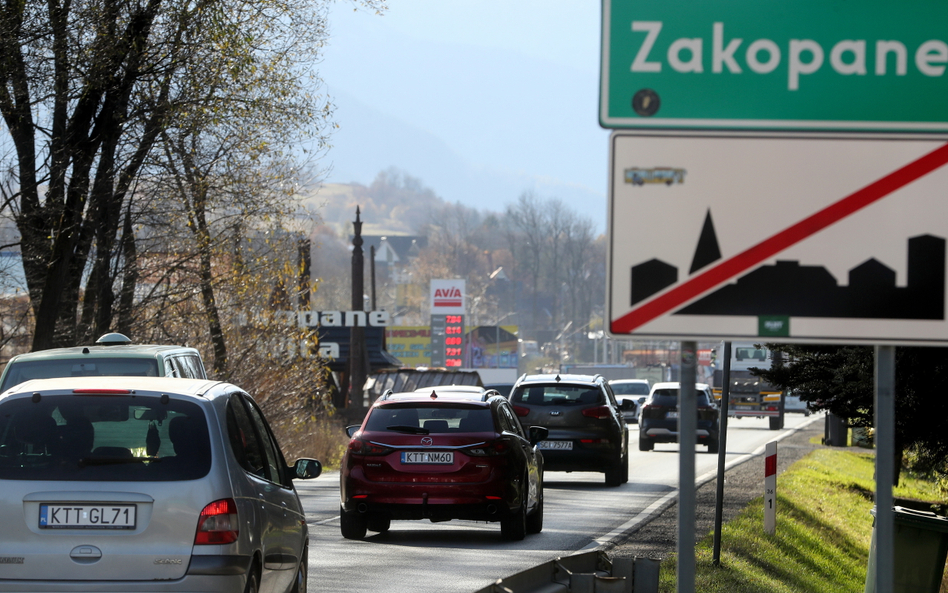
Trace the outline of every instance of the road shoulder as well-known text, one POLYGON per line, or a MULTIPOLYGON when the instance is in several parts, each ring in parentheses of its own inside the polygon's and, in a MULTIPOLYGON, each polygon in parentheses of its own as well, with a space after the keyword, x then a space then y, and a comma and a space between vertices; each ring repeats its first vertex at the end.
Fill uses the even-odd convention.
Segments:
MULTIPOLYGON (((675 552, 678 531, 677 524, 677 506, 674 502, 661 511, 657 516, 607 543, 601 549, 612 557, 644 557, 662 559, 675 552)), ((764 454, 762 452, 725 471, 723 518, 725 522, 739 514, 750 502, 764 493, 764 454)), ((780 441, 778 445, 777 466, 778 476, 796 461, 815 449, 823 447, 820 442, 824 429, 824 422, 815 421, 780 441)), ((713 531, 717 480, 713 478, 696 489, 696 543, 713 531)))

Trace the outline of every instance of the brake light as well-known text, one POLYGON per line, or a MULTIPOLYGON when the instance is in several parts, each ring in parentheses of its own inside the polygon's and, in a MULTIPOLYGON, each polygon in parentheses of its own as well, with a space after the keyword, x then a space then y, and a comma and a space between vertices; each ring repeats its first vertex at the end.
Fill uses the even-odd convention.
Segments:
POLYGON ((598 406, 596 407, 588 408, 582 411, 582 415, 592 418, 601 419, 608 419, 611 415, 610 408, 607 406, 598 406))
POLYGON ((200 513, 194 545, 217 545, 233 543, 238 539, 239 530, 236 504, 233 499, 223 499, 208 504, 200 513))
POLYGON ((495 441, 467 449, 466 453, 471 456, 475 457, 494 456, 503 455, 509 450, 509 444, 502 440, 495 440, 495 441))
POLYGON ((359 439, 352 439, 348 446, 349 451, 357 455, 365 455, 369 456, 376 455, 383 455, 388 453, 392 449, 359 439))
POLYGON ((512 406, 515 413, 518 417, 524 417, 528 415, 530 410, 524 407, 515 405, 512 406))

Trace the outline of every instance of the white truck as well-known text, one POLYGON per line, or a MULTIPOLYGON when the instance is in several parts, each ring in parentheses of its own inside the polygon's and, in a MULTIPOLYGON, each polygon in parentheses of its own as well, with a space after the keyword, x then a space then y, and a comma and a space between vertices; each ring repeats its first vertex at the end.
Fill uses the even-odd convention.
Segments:
MULTIPOLYGON (((728 410, 728 417, 748 417, 769 418, 771 430, 782 429, 784 422, 784 395, 780 390, 750 373, 750 368, 770 368, 773 363, 773 352, 763 346, 759 347, 752 343, 736 342, 731 344, 731 353, 728 410)), ((719 357, 715 365, 713 391, 717 400, 721 400, 724 382, 723 374, 724 364, 723 360, 724 346, 723 342, 718 345, 717 353, 719 357)))

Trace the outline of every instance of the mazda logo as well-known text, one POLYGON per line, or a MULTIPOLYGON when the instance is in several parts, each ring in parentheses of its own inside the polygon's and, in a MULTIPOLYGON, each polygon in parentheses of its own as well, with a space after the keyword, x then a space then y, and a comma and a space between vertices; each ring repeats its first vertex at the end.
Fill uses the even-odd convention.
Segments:
POLYGON ((552 416, 558 416, 562 413, 558 410, 554 410, 550 412, 551 417, 552 416))
POLYGON ((424 446, 429 446, 433 445, 433 439, 430 437, 425 437, 421 439, 421 444, 424 446))

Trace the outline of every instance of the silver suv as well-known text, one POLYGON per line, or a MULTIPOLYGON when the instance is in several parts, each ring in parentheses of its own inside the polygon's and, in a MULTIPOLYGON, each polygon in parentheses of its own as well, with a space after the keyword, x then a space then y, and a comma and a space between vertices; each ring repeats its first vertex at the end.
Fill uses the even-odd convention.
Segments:
POLYGON ((4 368, 0 381, 0 393, 26 380, 59 377, 96 376, 161 376, 206 379, 207 375, 199 352, 194 348, 171 345, 134 345, 129 338, 119 333, 109 333, 99 338, 94 346, 86 346, 50 349, 23 354, 11 358, 4 368))
POLYGON ((0 525, 4 525, 0 546, 0 591, 185 591, 306 592, 309 533, 292 479, 318 477, 322 466, 314 459, 302 459, 289 467, 261 411, 250 396, 234 385, 204 380, 125 377, 82 377, 28 381, 0 396, 0 525))

